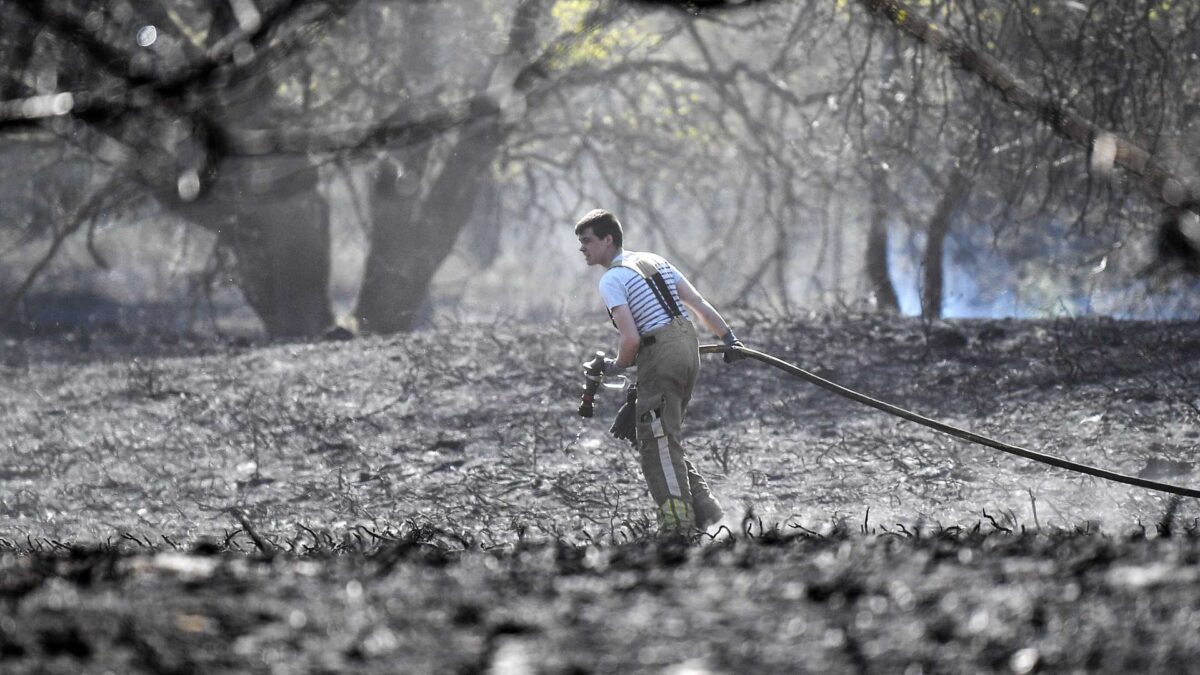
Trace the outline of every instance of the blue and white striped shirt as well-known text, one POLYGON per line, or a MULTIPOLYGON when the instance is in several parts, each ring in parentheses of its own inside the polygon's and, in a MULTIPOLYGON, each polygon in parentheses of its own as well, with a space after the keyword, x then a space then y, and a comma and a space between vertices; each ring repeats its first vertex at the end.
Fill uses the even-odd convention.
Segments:
POLYGON ((679 297, 677 287, 679 278, 686 278, 672 265, 660 256, 645 252, 627 251, 613 259, 612 265, 601 278, 599 284, 600 292, 609 311, 621 305, 628 305, 633 316, 638 333, 642 335, 668 323, 671 319, 644 278, 636 270, 621 266, 622 262, 632 263, 639 260, 646 260, 654 264, 670 290, 671 294, 684 317, 691 318, 679 297))

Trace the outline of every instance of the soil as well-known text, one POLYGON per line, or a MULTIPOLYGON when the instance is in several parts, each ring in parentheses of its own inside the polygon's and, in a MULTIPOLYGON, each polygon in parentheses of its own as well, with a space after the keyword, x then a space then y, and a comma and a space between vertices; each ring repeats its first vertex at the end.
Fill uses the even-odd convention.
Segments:
MULTIPOLYGON (((7 340, 0 363, 0 412, 6 432, 0 451, 0 670, 6 673, 203 672, 523 673, 1064 672, 1199 672, 1200 512, 1196 501, 1071 473, 954 439, 843 399, 751 360, 728 365, 709 355, 686 424, 688 449, 727 507, 725 522, 690 540, 658 536, 633 449, 605 433, 622 396, 602 391, 592 420, 577 417, 583 359, 612 342, 612 331, 595 322, 584 325, 461 324, 399 336, 312 343, 235 344, 102 336, 82 340, 7 340)), ((860 315, 785 321, 744 313, 733 320, 746 344, 880 399, 1023 447, 1119 472, 1197 488, 1194 456, 1200 434, 1200 325, 1080 320, 941 322, 860 315)))

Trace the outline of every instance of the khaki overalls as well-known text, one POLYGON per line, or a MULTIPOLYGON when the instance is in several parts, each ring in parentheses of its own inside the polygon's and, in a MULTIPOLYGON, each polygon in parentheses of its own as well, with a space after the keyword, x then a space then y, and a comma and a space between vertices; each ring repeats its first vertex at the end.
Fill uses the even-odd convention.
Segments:
MULTIPOLYGON (((659 275, 661 290, 656 295, 673 318, 670 322, 643 335, 635 363, 637 367, 636 434, 642 469, 652 497, 657 505, 659 525, 664 530, 687 531, 694 527, 703 528, 720 520, 723 512, 707 483, 687 456, 682 444, 682 423, 699 371, 698 337, 694 325, 682 315, 659 275)), ((636 271, 654 287, 653 275, 658 272, 650 262, 625 265, 636 271)))

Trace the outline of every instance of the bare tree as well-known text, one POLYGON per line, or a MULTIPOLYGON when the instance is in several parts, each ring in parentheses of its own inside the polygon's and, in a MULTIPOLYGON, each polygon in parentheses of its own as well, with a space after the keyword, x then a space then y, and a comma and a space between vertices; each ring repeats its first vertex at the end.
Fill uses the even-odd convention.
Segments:
POLYGON ((1185 52, 1197 12, 1175 7, 1159 22, 1131 20, 1141 10, 1106 1, 1089 10, 988 2, 984 12, 949 2, 936 8, 942 27, 900 2, 861 0, 851 6, 800 2, 740 3, 735 11, 714 13, 705 8, 732 3, 600 2, 566 22, 567 3, 544 1, 447 3, 310 0, 166 4, 143 0, 94 11, 71 1, 0 0, 0 12, 16 18, 22 34, 2 34, 0 132, 40 133, 64 140, 122 182, 131 180, 171 210, 218 234, 219 260, 272 335, 314 335, 333 321, 329 297, 329 209, 319 188, 327 165, 369 174, 362 196, 370 246, 354 316, 364 330, 389 332, 413 327, 433 276, 468 223, 562 219, 584 203, 601 201, 618 209, 699 277, 717 278, 728 296, 792 311, 800 293, 841 283, 841 246, 860 246, 867 288, 880 308, 897 308, 886 244, 897 228, 919 230, 925 238, 923 312, 940 313, 946 241, 987 241, 1019 265, 1036 266, 1034 229, 1044 242, 1062 220, 1074 220, 1082 257, 1136 231, 1148 208, 1129 205, 1104 162, 1144 178, 1156 200, 1178 210, 1192 209, 1187 167, 1164 150, 1184 142, 1195 116, 1171 91, 1195 91, 1194 69, 1169 55, 1185 52), (1128 77, 1110 52, 1121 38, 1135 51, 1128 77), (480 194, 504 210, 503 215, 482 214, 480 194), (644 11, 651 3, 688 8, 687 12, 644 11))
MULTIPOLYGON (((994 230, 993 246, 1032 273, 1040 258, 1029 254, 1029 227, 1041 227, 1043 241, 1054 241, 1062 219, 1075 222, 1069 231, 1076 239, 1081 262, 1120 248, 1123 241, 1161 221, 1157 251, 1196 260, 1196 246, 1181 233, 1179 213, 1196 210, 1194 171, 1179 144, 1195 144, 1194 115, 1186 104, 1197 84, 1194 60, 1197 7, 1174 4, 1109 2, 1088 3, 935 3, 928 7, 892 0, 862 0, 855 4, 883 21, 860 22, 845 10, 846 45, 861 56, 842 70, 839 100, 848 111, 842 123, 863 157, 882 158, 892 167, 916 167, 918 159, 945 166, 964 140, 971 140, 972 196, 961 215, 994 230), (1126 175, 1142 182, 1151 201, 1130 200, 1122 179, 1126 175), (860 136, 878 114, 894 120, 886 136, 860 136), (905 76, 912 88, 896 92, 889 71, 905 76), (904 36, 904 56, 897 60, 894 37, 904 36), (874 79, 874 63, 882 64, 882 77, 874 79), (900 107, 891 96, 904 94, 900 107), (1155 207, 1166 216, 1151 215, 1155 207)), ((918 176, 909 171, 905 179, 882 182, 859 171, 860 178, 877 193, 892 182, 891 210, 907 212, 911 220, 941 223, 938 212, 904 204, 925 193, 931 209, 938 202, 938 185, 952 185, 954 176, 918 176)), ((655 3, 713 16, 745 16, 761 4, 707 2, 703 3, 655 3)), ((878 218, 866 252, 873 289, 883 277, 878 218)), ((821 10, 799 2, 787 3, 815 16, 821 10)), ((1126 263, 1122 278, 1133 283, 1132 265, 1126 263)), ((927 274, 935 262, 927 256, 927 274)))

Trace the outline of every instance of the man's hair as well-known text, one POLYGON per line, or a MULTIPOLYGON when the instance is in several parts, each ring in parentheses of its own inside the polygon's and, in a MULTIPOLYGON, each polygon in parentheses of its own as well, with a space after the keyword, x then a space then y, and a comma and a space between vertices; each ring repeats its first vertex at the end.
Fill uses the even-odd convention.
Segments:
POLYGON ((596 209, 589 212, 580 219, 575 226, 575 236, 581 235, 585 229, 591 228, 594 235, 599 239, 612 235, 614 246, 622 248, 623 240, 623 233, 621 224, 612 212, 602 209, 596 209))

